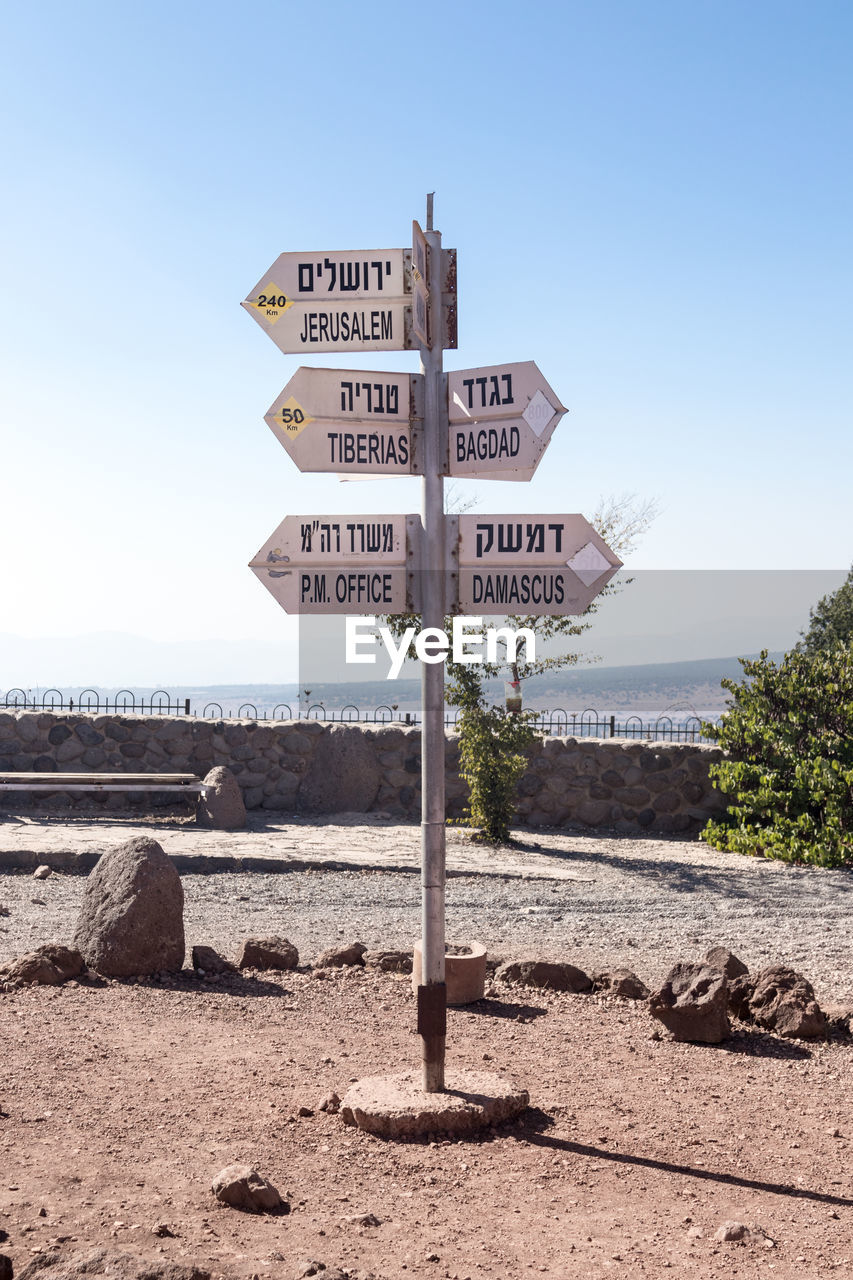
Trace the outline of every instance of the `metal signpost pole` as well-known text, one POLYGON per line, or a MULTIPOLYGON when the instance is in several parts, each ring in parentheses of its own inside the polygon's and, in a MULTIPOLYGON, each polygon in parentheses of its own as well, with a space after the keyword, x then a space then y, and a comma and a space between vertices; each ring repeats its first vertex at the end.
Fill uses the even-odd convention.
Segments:
MULTIPOLYGON (((445 790, 444 663, 422 663, 422 984, 418 991, 418 1031, 422 1038, 423 1062, 423 1087, 426 1092, 441 1092, 444 1088, 446 1021, 445 952, 445 790)), ((443 628, 445 612, 444 496, 440 454, 442 353, 441 260, 441 235, 433 230, 432 196, 427 197, 427 239, 429 250, 428 282, 431 326, 430 349, 421 348, 421 369, 425 382, 424 423, 424 463, 422 489, 423 555, 421 562, 423 627, 443 628)))

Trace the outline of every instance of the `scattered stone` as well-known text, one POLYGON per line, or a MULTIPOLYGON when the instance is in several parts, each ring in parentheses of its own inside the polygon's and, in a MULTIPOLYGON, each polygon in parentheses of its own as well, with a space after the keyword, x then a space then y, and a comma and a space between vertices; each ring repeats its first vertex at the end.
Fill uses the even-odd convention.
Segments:
POLYGON ((495 976, 500 981, 538 988, 577 993, 591 991, 592 981, 584 971, 568 963, 555 963, 531 960, 506 963, 498 969, 495 976))
POLYGON ((222 1169, 212 1182, 211 1188, 217 1199, 222 1203, 246 1212, 289 1213, 289 1206, 281 1197, 277 1189, 249 1165, 233 1164, 222 1169))
POLYGON ((101 1247, 68 1255, 59 1252, 39 1253, 18 1275, 15 1280, 39 1280, 47 1274, 50 1280, 75 1280, 79 1277, 106 1276, 113 1280, 210 1280, 210 1272, 191 1265, 183 1265, 173 1262, 148 1262, 137 1256, 122 1252, 109 1252, 101 1247))
POLYGON ((10 911, 8 907, 4 904, 0 903, 0 917, 7 917, 10 915, 10 911))
POLYGON ((191 955, 193 968, 206 974, 222 974, 236 971, 236 966, 218 953, 214 948, 202 945, 192 947, 191 955))
POLYGON ((743 1223, 733 1220, 727 1220, 720 1225, 714 1234, 714 1239, 720 1241, 730 1242, 747 1240, 751 1234, 750 1229, 743 1223))
POLYGON ((603 992, 629 999, 640 1000, 648 998, 649 990, 633 971, 626 968, 619 968, 596 975, 593 979, 593 992, 603 992))
POLYGON ((345 1222, 363 1227, 377 1227, 381 1225, 381 1220, 371 1213, 362 1213, 364 1214, 345 1215, 341 1220, 345 1222))
POLYGON ((297 1116, 304 1118, 312 1117, 314 1114, 314 1110, 304 1105, 300 1105, 297 1112, 297 1116))
POLYGON ((332 1091, 324 1097, 322 1101, 319 1103, 318 1110, 330 1114, 336 1114, 340 1111, 341 1100, 339 1096, 336 1092, 332 1091))
POLYGON ((709 950, 705 955, 704 962, 707 966, 723 973, 730 981, 748 973, 748 968, 738 957, 728 949, 722 946, 717 946, 709 950))
POLYGON ((299 958, 297 949, 289 940, 277 937, 263 939, 251 938, 245 940, 238 964, 239 969, 276 970, 292 970, 297 967, 299 958))
POLYGON ((368 967, 375 968, 384 972, 411 973, 413 966, 413 953, 404 951, 365 951, 363 958, 364 964, 368 967))
POLYGON ((809 1038, 825 1034, 827 1027, 827 1021, 815 998, 813 987, 802 974, 784 966, 773 966, 762 971, 756 976, 753 993, 749 1000, 749 1015, 757 1025, 787 1038, 809 1038))
POLYGON ((154 973, 180 971, 184 958, 183 891, 180 878, 173 864, 156 841, 147 837, 137 837, 103 855, 87 879, 73 941, 89 967, 102 975, 116 977, 148 976, 154 973))
POLYGON ((30 984, 59 985, 81 974, 86 966, 80 952, 55 943, 48 943, 0 968, 0 982, 14 986, 30 984))
POLYGON ((45 864, 44 864, 37 867, 33 873, 33 878, 40 880, 46 880, 52 873, 52 868, 45 864))
POLYGON ((172 1231, 168 1224, 164 1223, 157 1223, 152 1226, 151 1231, 153 1235, 162 1238, 176 1238, 176 1233, 172 1231))
POLYGON ((304 1261, 301 1265, 297 1275, 300 1280, 304 1277, 310 1277, 326 1271, 326 1264, 321 1261, 308 1259, 304 1261))
POLYGON ((364 964, 364 956, 367 951, 366 945, 356 941, 348 945, 328 949, 321 954, 316 962, 317 967, 329 967, 360 966, 364 964))
POLYGON ((216 766, 208 772, 203 781, 206 789, 199 799, 197 811, 197 821, 199 825, 216 830, 236 830, 244 828, 246 824, 246 810, 241 789, 234 774, 225 766, 216 766))
POLYGON ((720 1043, 732 1033, 727 1012, 727 981, 723 973, 701 964, 681 963, 673 967, 660 990, 649 997, 649 1009, 652 1016, 662 1022, 678 1042, 720 1043))

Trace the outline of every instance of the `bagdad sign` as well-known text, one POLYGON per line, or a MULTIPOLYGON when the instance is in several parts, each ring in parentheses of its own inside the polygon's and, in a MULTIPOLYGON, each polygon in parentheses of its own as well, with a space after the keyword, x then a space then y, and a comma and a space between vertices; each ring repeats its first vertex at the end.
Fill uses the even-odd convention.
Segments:
POLYGON ((265 416, 265 421, 301 471, 398 475, 421 474, 422 466, 419 460, 423 410, 423 376, 414 374, 340 370, 300 367, 265 416))
POLYGON ((448 447, 448 475, 484 479, 531 480, 555 428, 566 410, 533 361, 528 361, 452 372, 447 375, 448 447))
POLYGON ((403 350, 418 346, 411 329, 411 280, 406 268, 407 252, 402 249, 316 253, 282 253, 242 303, 282 351, 289 354, 305 352, 403 350))
POLYGON ((582 614, 623 564, 582 515, 504 515, 494 516, 461 515, 454 522, 458 531, 458 613, 511 613, 548 616, 582 614))
POLYGON ((420 521, 416 515, 365 516, 287 516, 248 565, 287 613, 369 614, 406 612, 418 606, 412 596, 414 575, 408 569, 414 558, 420 521))

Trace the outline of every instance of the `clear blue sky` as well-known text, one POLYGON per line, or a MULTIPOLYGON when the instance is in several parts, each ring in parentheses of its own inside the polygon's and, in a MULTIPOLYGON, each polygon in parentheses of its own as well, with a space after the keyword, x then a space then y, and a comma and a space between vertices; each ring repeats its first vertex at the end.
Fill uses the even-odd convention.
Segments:
MULTIPOLYGON (((254 642, 291 644, 292 626, 245 564, 286 514, 418 510, 416 479, 341 485, 331 476, 300 475, 262 420, 300 360, 281 354, 238 304, 280 251, 406 246, 429 191, 436 190, 436 225, 459 254, 459 349, 444 358, 449 369, 533 358, 569 408, 532 483, 469 485, 481 511, 593 512, 599 496, 627 491, 658 500, 662 512, 632 561, 637 568, 845 569, 853 558, 851 393, 853 8, 836 2, 667 0, 413 6, 269 3, 35 3, 5 7, 0 65, 4 132, 1 266, 0 633, 52 638, 106 630, 199 644, 199 679, 205 679, 204 651, 218 640, 254 642)), ((325 366, 417 369, 412 354, 315 357, 325 366)), ((50 676, 0 671, 0 686, 50 676)), ((170 679, 167 670, 127 673, 130 681, 170 679)))

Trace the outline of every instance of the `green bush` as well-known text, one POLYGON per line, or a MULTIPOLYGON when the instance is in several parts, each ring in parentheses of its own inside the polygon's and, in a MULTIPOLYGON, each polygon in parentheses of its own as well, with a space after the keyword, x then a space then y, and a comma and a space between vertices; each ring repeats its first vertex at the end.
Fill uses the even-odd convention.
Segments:
POLYGON ((722 681, 733 696, 720 726, 704 727, 726 752, 727 758, 710 769, 711 777, 729 799, 726 819, 708 822, 701 837, 717 849, 832 867, 853 863, 853 648, 840 646, 827 652, 787 654, 778 666, 768 659, 765 650, 757 660, 741 660, 745 677, 742 682, 722 681))
POLYGON ((527 767, 527 751, 536 736, 525 714, 511 714, 497 707, 486 705, 479 677, 472 668, 458 667, 454 670, 453 686, 455 698, 461 710, 459 727, 460 743, 460 772, 469 787, 469 802, 465 814, 466 824, 479 830, 478 838, 491 843, 507 843, 510 839, 510 826, 516 810, 515 789, 527 767))

